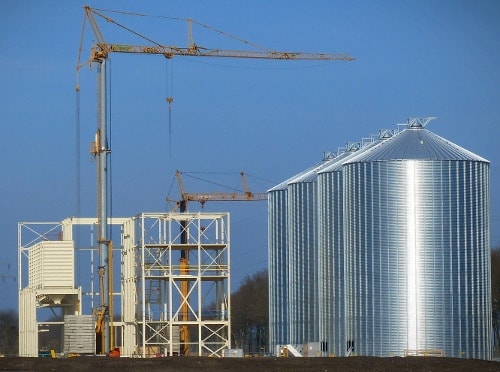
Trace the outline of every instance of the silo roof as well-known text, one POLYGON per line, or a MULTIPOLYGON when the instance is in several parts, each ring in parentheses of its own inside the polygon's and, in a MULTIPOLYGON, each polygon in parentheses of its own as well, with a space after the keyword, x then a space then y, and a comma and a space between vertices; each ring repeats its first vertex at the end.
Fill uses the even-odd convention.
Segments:
POLYGON ((326 167, 338 162, 347 157, 352 155, 353 151, 355 151, 359 148, 359 144, 353 143, 348 143, 345 148, 340 149, 334 157, 326 157, 320 162, 289 178, 281 182, 267 191, 268 192, 278 191, 282 190, 286 190, 289 184, 301 182, 310 182, 314 180, 317 176, 318 172, 326 167))
POLYGON ((268 192, 284 190, 286 190, 289 183, 294 182, 294 181, 310 171, 319 167, 327 161, 322 161, 322 162, 315 165, 289 178, 268 190, 266 191, 268 192))
POLYGON ((488 162, 489 161, 433 133, 421 126, 414 126, 412 125, 387 140, 383 141, 367 150, 362 152, 347 160, 344 164, 374 161, 403 160, 464 160, 488 162))
POLYGON ((338 157, 335 162, 329 164, 325 167, 321 169, 318 173, 326 173, 338 171, 342 169, 343 164, 347 162, 350 159, 359 155, 370 148, 376 145, 380 141, 386 139, 381 136, 378 140, 368 143, 363 146, 359 149, 349 151, 344 154, 346 156, 338 157))
POLYGON ((317 174, 324 169, 336 163, 349 156, 353 152, 345 152, 332 159, 322 162, 322 163, 297 177, 289 181, 288 184, 304 182, 313 182, 317 178, 317 174))
POLYGON ((327 164, 323 167, 321 169, 317 169, 315 175, 318 174, 323 173, 332 172, 336 170, 341 169, 343 163, 348 159, 358 154, 359 149, 355 149, 355 150, 348 151, 342 154, 336 158, 331 162, 327 164))

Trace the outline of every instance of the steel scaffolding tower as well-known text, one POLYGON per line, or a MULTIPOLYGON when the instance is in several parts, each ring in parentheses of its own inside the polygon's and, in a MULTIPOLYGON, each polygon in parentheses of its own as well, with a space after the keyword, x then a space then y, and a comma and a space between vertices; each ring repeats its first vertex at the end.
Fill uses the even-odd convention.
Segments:
POLYGON ((183 354, 222 356, 222 350, 230 347, 230 271, 229 267, 230 251, 230 243, 229 213, 198 213, 146 214, 142 213, 135 220, 135 251, 142 265, 136 265, 137 291, 138 303, 136 317, 140 325, 140 353, 144 355, 158 353, 170 355, 183 354))

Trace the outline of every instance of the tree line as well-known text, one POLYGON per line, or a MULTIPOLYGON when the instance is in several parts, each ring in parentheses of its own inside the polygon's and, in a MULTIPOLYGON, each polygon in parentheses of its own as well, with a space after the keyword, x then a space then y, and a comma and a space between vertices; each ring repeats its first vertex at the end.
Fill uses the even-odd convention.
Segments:
POLYGON ((493 328, 494 346, 500 346, 500 247, 497 247, 491 251, 491 284, 492 306, 492 320, 493 328))
POLYGON ((267 351, 268 337, 268 308, 268 273, 266 268, 244 279, 238 290, 231 295, 231 326, 233 346, 236 348, 243 349, 246 354, 257 354, 261 355, 267 351))

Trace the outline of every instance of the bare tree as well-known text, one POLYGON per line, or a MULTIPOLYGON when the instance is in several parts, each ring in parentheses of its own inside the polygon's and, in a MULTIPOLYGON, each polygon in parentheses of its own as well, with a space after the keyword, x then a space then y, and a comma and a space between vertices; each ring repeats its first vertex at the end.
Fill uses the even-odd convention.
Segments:
POLYGON ((236 348, 242 348, 245 352, 252 353, 262 353, 266 350, 268 335, 268 275, 267 270, 261 270, 250 277, 246 277, 237 291, 233 293, 231 298, 232 320, 232 335, 236 348))
POLYGON ((500 247, 497 247, 491 250, 491 283, 492 305, 492 315, 494 338, 494 345, 498 347, 500 344, 500 247))
POLYGON ((8 310, 6 311, 0 311, 0 354, 7 355, 18 355, 18 316, 14 310, 8 310))

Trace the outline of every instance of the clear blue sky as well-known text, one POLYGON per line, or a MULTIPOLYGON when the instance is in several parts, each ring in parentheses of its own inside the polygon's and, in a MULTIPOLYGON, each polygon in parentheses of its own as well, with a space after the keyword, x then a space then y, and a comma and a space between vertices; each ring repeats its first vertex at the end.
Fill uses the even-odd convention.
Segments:
MULTIPOLYGON (((349 141, 356 141, 415 116, 438 116, 427 128, 491 161, 491 246, 500 246, 499 148, 500 86, 500 1, 372 1, 175 1, 166 2, 110 1, 88 1, 89 6, 173 17, 191 18, 270 49, 349 54, 357 59, 353 62, 287 62, 192 58, 174 58, 173 62, 157 56, 112 55, 111 59, 112 155, 113 215, 126 218, 140 212, 167 211, 165 197, 170 190, 175 170, 207 172, 234 172, 232 177, 216 175, 206 176, 219 183, 238 185, 240 169, 271 182, 248 178, 252 191, 262 191, 320 161, 324 151, 335 150, 349 141), (165 97, 173 95, 172 132, 170 136, 165 97)), ((76 193, 75 72, 85 1, 0 1, 0 58, 2 175, 0 179, 1 205, 0 262, 11 264, 11 271, 17 267, 17 222, 22 221, 58 221, 77 214, 77 199, 81 200, 81 216, 95 216, 95 164, 89 161, 88 148, 96 128, 95 70, 83 68, 79 75, 81 90, 81 194, 76 193)), ((265 202, 206 204, 207 211, 231 211, 232 235, 233 291, 244 277, 267 266, 267 206, 265 202)), ((150 18, 133 18, 111 13, 111 17, 140 31, 152 29, 152 37, 164 44, 186 46, 186 24, 150 18)), ((195 27, 194 38, 199 45, 216 48, 242 49, 242 45, 195 27)), ((3 301, 0 308, 17 307, 16 285, 0 283, 3 301)), ((108 42, 137 42, 101 23, 108 42)), ((92 37, 88 24, 82 58, 88 58, 92 37)), ((186 180, 187 191, 208 191, 204 185, 186 180)), ((8 271, 7 265, 0 265, 0 274, 8 271)))

